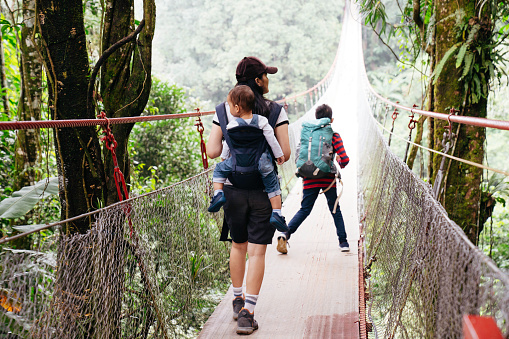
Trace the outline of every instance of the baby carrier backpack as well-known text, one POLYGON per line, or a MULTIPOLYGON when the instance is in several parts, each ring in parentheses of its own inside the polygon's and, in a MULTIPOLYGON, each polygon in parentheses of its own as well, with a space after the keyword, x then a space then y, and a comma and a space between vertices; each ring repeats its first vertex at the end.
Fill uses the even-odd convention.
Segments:
POLYGON ((301 131, 300 148, 296 164, 297 168, 296 176, 307 178, 321 178, 326 176, 331 173, 336 173, 336 169, 333 163, 333 153, 334 151, 332 143, 333 131, 330 124, 331 120, 328 118, 322 118, 303 122, 301 131))
MULTIPOLYGON (((233 169, 232 173, 228 178, 234 187, 244 189, 263 189, 264 187, 261 177, 258 171, 258 164, 261 156, 269 147, 264 135, 262 129, 258 128, 258 124, 243 124, 227 130, 228 119, 224 102, 216 107, 217 116, 220 124, 224 139, 229 146, 233 169)), ((272 103, 269 118, 269 124, 274 128, 282 106, 278 104, 272 103)), ((257 122, 254 115, 252 123, 257 122)))

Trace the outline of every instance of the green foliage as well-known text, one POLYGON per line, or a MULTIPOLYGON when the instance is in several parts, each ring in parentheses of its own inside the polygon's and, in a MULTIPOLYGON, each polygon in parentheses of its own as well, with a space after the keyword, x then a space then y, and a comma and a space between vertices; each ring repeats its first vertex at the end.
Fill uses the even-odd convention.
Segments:
POLYGON ((434 81, 433 84, 435 84, 439 77, 446 63, 449 59, 456 51, 461 44, 459 43, 458 43, 454 45, 444 54, 444 56, 437 65, 433 74, 434 81))
MULTIPOLYGON (((133 130, 130 141, 130 148, 137 178, 134 185, 138 192, 156 189, 156 183, 168 184, 180 181, 198 173, 201 169, 200 136, 194 125, 194 118, 183 118, 137 124, 133 130)), ((153 81, 151 94, 145 111, 145 115, 185 113, 188 109, 185 102, 187 95, 183 88, 157 80, 153 81)))
POLYGON ((58 193, 58 177, 53 177, 55 178, 44 179, 31 186, 24 187, 20 190, 13 193, 12 197, 2 200, 0 204, 0 218, 19 218, 23 216, 28 212, 33 209, 35 205, 39 202, 39 200, 50 195, 58 193))
POLYGON ((489 256, 494 260, 498 267, 503 269, 509 272, 509 205, 504 206, 498 203, 491 219, 486 222, 483 233, 481 235, 480 242, 480 246, 485 254, 489 256))
POLYGON ((7 88, 2 89, 4 94, 7 96, 10 108, 10 112, 5 112, 1 115, 3 121, 13 120, 17 113, 17 106, 21 89, 21 80, 19 75, 19 71, 17 43, 17 37, 19 37, 20 28, 20 24, 13 23, 7 20, 2 13, 0 21, 0 28, 2 32, 2 39, 4 51, 4 68, 7 84, 7 88))
MULTIPOLYGON (((426 35, 421 35, 418 28, 411 24, 412 18, 412 1, 408 1, 402 8, 398 2, 381 1, 375 0, 359 0, 355 1, 360 5, 360 10, 365 24, 373 30, 386 47, 390 49, 394 57, 400 62, 402 67, 408 66, 413 67, 421 54, 421 49, 427 44, 422 42, 426 40, 426 35), (398 39, 397 44, 391 42, 396 38, 398 39), (399 49, 399 53, 395 52, 399 49)), ((428 24, 433 21, 432 18, 431 1, 427 0, 421 4, 422 8, 426 8, 424 15, 424 22, 428 24)), ((426 62, 426 58, 421 60, 426 62)))
POLYGON ((326 75, 335 57, 340 31, 340 17, 344 1, 338 0, 326 2, 319 0, 300 1, 296 2, 264 0, 255 2, 244 0, 227 0, 223 1, 203 0, 189 2, 176 0, 169 0, 158 5, 158 18, 164 17, 164 20, 158 20, 154 40, 155 49, 154 71, 161 76, 194 89, 197 97, 217 103, 224 101, 228 92, 235 84, 235 67, 243 57, 252 55, 260 57, 265 63, 279 67, 278 73, 270 77, 270 89, 269 98, 274 99, 305 90, 315 84, 326 75))
POLYGON ((87 0, 83 2, 83 9, 85 20, 84 24, 85 26, 85 32, 87 36, 87 40, 91 65, 93 67, 98 59, 100 54, 101 35, 102 23, 101 24, 102 16, 102 9, 101 7, 105 5, 102 1, 96 0, 87 0))

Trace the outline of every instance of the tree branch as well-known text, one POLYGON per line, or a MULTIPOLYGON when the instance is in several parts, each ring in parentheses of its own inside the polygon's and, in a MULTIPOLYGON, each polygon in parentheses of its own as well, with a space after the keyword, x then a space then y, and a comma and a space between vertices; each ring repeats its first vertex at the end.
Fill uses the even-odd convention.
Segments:
POLYGON ((143 28, 145 24, 145 20, 143 19, 135 30, 126 37, 125 37, 109 47, 101 56, 94 67, 93 71, 90 78, 88 86, 87 99, 87 108, 88 112, 91 109, 93 97, 93 90, 96 78, 100 68, 109 56, 114 53, 117 49, 136 38, 136 36, 140 33, 143 28))
POLYGON ((399 58, 391 47, 384 41, 379 33, 373 27, 373 30, 380 40, 390 51, 393 54, 397 61, 403 64, 413 68, 422 75, 425 75, 422 71, 417 68, 416 68, 414 64, 409 64, 402 61, 399 58))
POLYGON ((420 16, 420 0, 413 0, 413 19, 415 23, 421 32, 423 31, 424 27, 424 23, 420 16))

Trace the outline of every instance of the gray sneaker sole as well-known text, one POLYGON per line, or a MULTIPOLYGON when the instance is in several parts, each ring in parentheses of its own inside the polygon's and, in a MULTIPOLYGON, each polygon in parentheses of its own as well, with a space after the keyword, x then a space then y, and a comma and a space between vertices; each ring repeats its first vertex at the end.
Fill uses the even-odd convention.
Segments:
POLYGON ((251 334, 256 330, 258 329, 258 326, 254 327, 238 327, 236 331, 237 334, 247 334, 247 335, 251 334))

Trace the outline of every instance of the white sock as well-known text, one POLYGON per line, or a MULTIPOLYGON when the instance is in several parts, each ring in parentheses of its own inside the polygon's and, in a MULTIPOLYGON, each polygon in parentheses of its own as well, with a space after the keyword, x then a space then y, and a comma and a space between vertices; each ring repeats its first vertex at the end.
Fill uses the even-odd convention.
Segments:
POLYGON ((221 192, 222 194, 223 190, 221 189, 216 189, 218 190, 214 190, 214 196, 215 196, 219 193, 221 192))
POLYGON ((282 215, 281 209, 273 209, 273 212, 279 215, 279 216, 283 216, 282 215))
POLYGON ((245 303, 244 309, 245 307, 252 315, 254 312, 254 310, 257 302, 258 296, 259 295, 256 295, 246 294, 245 303))
POLYGON ((242 286, 240 287, 235 287, 232 285, 234 297, 242 296, 243 294, 243 290, 242 286))

